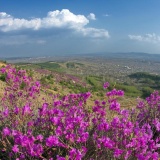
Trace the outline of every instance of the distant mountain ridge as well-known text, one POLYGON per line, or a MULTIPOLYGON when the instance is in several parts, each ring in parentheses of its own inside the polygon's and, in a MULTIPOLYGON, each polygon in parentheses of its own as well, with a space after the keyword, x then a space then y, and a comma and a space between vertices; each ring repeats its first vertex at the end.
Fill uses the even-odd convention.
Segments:
POLYGON ((160 61, 160 54, 152 54, 140 52, 117 52, 115 53, 100 53, 86 54, 88 56, 105 57, 103 58, 113 58, 120 59, 118 58, 129 59, 136 59, 145 60, 149 60, 160 61))
POLYGON ((115 53, 109 52, 98 52, 96 53, 87 53, 79 54, 81 53, 75 54, 63 54, 59 55, 57 54, 50 56, 40 56, 34 57, 36 56, 30 57, 0 57, 0 59, 5 60, 11 63, 15 61, 18 62, 32 61, 34 62, 34 60, 44 61, 55 60, 69 59, 80 58, 92 58, 96 57, 101 58, 122 59, 129 59, 146 60, 155 61, 159 62, 160 60, 160 54, 154 54, 139 52, 113 52, 115 53))

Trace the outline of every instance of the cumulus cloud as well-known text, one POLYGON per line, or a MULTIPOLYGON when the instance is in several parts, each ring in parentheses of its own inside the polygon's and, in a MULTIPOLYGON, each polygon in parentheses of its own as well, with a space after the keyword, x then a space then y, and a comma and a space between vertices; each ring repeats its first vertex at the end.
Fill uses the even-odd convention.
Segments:
POLYGON ((81 15, 76 15, 72 13, 68 10, 67 9, 63 9, 62 11, 57 10, 48 12, 47 16, 44 18, 34 18, 30 20, 22 19, 15 18, 3 12, 0 13, 0 29, 5 32, 15 30, 25 29, 29 29, 38 30, 42 28, 49 28, 56 27, 60 28, 62 27, 73 28, 82 27, 88 24, 89 22, 89 21, 85 16, 81 15))
POLYGON ((90 13, 87 17, 88 17, 88 19, 92 20, 96 20, 96 17, 94 13, 90 13))
POLYGON ((156 43, 160 42, 160 36, 159 36, 154 33, 150 34, 140 35, 128 35, 131 40, 134 40, 148 42, 156 43))
MULTIPOLYGON (((64 9, 60 11, 58 10, 48 12, 47 16, 43 18, 42 18, 24 19, 14 18, 14 17, 4 12, 0 12, 0 31, 3 32, 9 32, 14 31, 25 30, 27 29, 35 31, 43 29, 54 29, 58 28, 63 29, 70 29, 77 32, 82 34, 82 35, 91 37, 100 38, 100 37, 109 38, 109 34, 107 30, 94 28, 89 28, 88 29, 87 24, 89 24, 89 19, 87 18, 83 15, 76 15, 68 10, 69 9, 64 9)), ((92 19, 92 20, 96 19, 94 14, 92 12, 90 15, 90 19, 92 19)))

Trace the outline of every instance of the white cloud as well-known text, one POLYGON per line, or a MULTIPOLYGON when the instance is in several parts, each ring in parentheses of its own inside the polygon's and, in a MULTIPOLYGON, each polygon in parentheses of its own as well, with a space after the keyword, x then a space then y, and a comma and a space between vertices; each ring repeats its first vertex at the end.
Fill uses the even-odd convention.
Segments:
POLYGON ((108 14, 103 15, 106 17, 107 17, 111 16, 108 14))
POLYGON ((140 35, 128 35, 131 40, 134 40, 148 42, 156 43, 160 42, 160 36, 159 36, 154 33, 150 34, 140 35))
POLYGON ((1 12, 0 15, 0 30, 4 32, 16 30, 23 29, 32 29, 36 30, 36 29, 40 28, 41 20, 39 19, 34 19, 30 20, 22 19, 14 18, 10 15, 7 14, 3 12, 1 12))
POLYGON ((107 31, 103 29, 89 28, 84 28, 86 29, 82 28, 78 31, 81 32, 84 36, 88 36, 94 38, 98 38, 105 37, 103 38, 108 37, 109 38, 110 37, 108 31, 107 31))
MULTIPOLYGON (((34 18, 29 20, 27 19, 23 19, 15 18, 12 16, 4 12, 0 12, 0 31, 5 32, 23 30, 28 29, 32 30, 36 30, 54 28, 70 29, 79 33, 82 33, 82 35, 92 37, 98 37, 98 38, 102 37, 109 38, 109 34, 107 30, 94 28, 89 28, 88 29, 87 24, 89 24, 89 19, 88 19, 83 15, 76 15, 68 10, 69 9, 64 9, 60 11, 58 10, 48 12, 47 16, 43 18, 34 18)), ((92 13, 90 13, 90 19, 95 19, 95 15, 92 13)))
POLYGON ((57 10, 55 11, 48 12, 47 17, 43 18, 42 21, 42 27, 47 28, 54 27, 58 27, 73 28, 77 28, 82 27, 88 24, 89 22, 89 20, 83 15, 76 15, 72 13, 67 9, 63 9, 62 11, 57 10))
POLYGON ((94 13, 90 13, 87 17, 88 17, 88 19, 92 20, 96 20, 96 17, 94 13))
POLYGON ((44 40, 37 40, 37 44, 45 44, 47 42, 44 40))
POLYGON ((55 27, 62 28, 60 27, 74 28, 81 27, 86 25, 90 22, 89 21, 85 16, 81 15, 76 15, 72 13, 68 10, 67 9, 63 9, 62 11, 57 10, 48 12, 47 17, 40 19, 42 18, 35 18, 30 20, 22 19, 15 18, 3 12, 0 13, 0 29, 5 32, 15 30, 26 29, 30 29, 37 30, 43 28, 50 28, 55 27))

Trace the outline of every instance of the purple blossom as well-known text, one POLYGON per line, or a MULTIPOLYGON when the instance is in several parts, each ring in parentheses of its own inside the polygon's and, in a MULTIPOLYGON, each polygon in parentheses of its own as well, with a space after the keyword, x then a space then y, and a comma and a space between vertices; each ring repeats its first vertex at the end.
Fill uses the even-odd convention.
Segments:
POLYGON ((59 118, 57 117, 53 117, 49 120, 55 125, 58 125, 59 121, 59 118))
POLYGON ((40 87, 40 82, 38 81, 36 81, 35 84, 37 87, 40 87))
POLYGON ((6 69, 5 68, 1 68, 0 71, 3 75, 6 71, 6 69))
POLYGON ((18 114, 20 110, 17 106, 15 106, 14 111, 15 114, 18 114))
POLYGON ((5 137, 10 135, 11 133, 10 129, 8 127, 4 127, 6 128, 3 128, 2 135, 5 137))
POLYGON ((154 160, 158 160, 158 158, 160 158, 159 154, 157 153, 159 152, 154 152, 152 155, 152 159, 154 160))
POLYGON ((44 135, 39 134, 40 135, 37 135, 36 139, 40 141, 41 143, 44 137, 42 136, 44 135))
POLYGON ((22 109, 22 115, 29 114, 31 113, 31 110, 29 105, 25 105, 22 109))
POLYGON ((34 144, 31 149, 30 154, 33 156, 39 157, 43 152, 43 148, 41 144, 34 144))
POLYGON ((34 126, 34 122, 33 121, 29 121, 27 124, 28 127, 34 126))
POLYGON ((109 109, 112 110, 116 111, 120 111, 120 103, 119 103, 115 101, 113 101, 110 105, 109 109))
POLYGON ((122 109, 120 113, 121 114, 125 117, 128 118, 130 114, 129 115, 129 110, 123 109, 122 109))
POLYGON ((103 88, 106 89, 109 87, 109 82, 105 82, 103 85, 103 88))
POLYGON ((59 141, 57 137, 55 136, 49 136, 46 140, 46 144, 48 147, 57 146, 59 145, 59 141))
POLYGON ((77 152, 75 148, 72 148, 69 152, 69 157, 72 159, 74 159, 77 154, 77 152))
POLYGON ((12 151, 15 153, 19 152, 19 150, 18 145, 15 145, 12 147, 12 151))
POLYGON ((87 132, 83 133, 81 135, 81 142, 86 142, 89 136, 89 133, 87 132))
POLYGON ((6 117, 10 116, 9 115, 9 109, 7 108, 3 111, 3 115, 6 117))
POLYGON ((112 91, 106 93, 106 96, 110 97, 113 96, 121 96, 119 97, 124 96, 124 91, 120 90, 113 89, 112 91))
POLYGON ((159 130, 160 132, 160 121, 156 118, 153 122, 153 123, 155 126, 158 132, 159 130))
POLYGON ((106 137, 105 136, 102 140, 104 146, 109 149, 112 149, 114 145, 114 143, 110 138, 106 137))
POLYGON ((118 158, 122 155, 123 151, 124 150, 118 149, 114 149, 114 157, 118 158))
POLYGON ((106 105, 106 102, 104 101, 102 101, 102 105, 106 105))
POLYGON ((57 160, 65 160, 67 159, 58 155, 57 156, 57 160))

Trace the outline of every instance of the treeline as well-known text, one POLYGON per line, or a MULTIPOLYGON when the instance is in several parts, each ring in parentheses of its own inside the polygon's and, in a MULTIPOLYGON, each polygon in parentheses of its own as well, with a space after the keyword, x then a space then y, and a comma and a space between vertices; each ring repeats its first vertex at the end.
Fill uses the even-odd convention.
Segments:
POLYGON ((154 81, 155 82, 159 81, 158 82, 160 81, 160 76, 158 75, 152 74, 145 72, 136 72, 138 73, 134 73, 128 76, 131 78, 133 78, 139 80, 144 80, 145 83, 145 79, 147 83, 150 82, 154 81))

